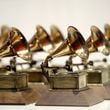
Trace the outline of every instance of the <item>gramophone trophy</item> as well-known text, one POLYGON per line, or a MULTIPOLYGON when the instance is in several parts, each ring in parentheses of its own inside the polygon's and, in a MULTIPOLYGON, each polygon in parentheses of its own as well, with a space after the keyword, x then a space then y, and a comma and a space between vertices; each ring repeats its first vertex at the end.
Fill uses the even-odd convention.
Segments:
POLYGON ((48 56, 47 57, 41 66, 42 68, 43 74, 47 77, 48 81, 49 84, 47 85, 48 89, 48 92, 39 100, 38 100, 36 105, 39 106, 89 106, 100 102, 104 100, 103 99, 98 93, 96 88, 96 92, 94 88, 88 88, 87 83, 87 74, 86 69, 82 70, 74 71, 70 69, 65 65, 66 66, 62 67, 57 66, 53 67, 49 65, 48 64, 49 61, 56 57, 67 56, 65 55, 70 55, 70 60, 71 60, 72 57, 78 56, 82 59, 82 63, 80 64, 73 64, 71 65, 71 61, 69 65, 70 66, 74 66, 84 65, 85 69, 88 64, 87 60, 88 58, 88 53, 85 40, 84 39, 80 33, 75 27, 71 26, 69 26, 67 32, 68 30, 68 36, 60 46, 53 52, 48 56))
POLYGON ((18 65, 17 61, 16 63, 16 58, 17 56, 29 62, 25 62, 27 63, 31 63, 31 55, 30 50, 28 46, 28 44, 25 38, 21 32, 16 28, 12 27, 6 28, 7 27, 2 27, 3 31, 5 34, 2 33, 0 39, 0 56, 1 60, 4 60, 3 57, 13 57, 10 61, 10 65, 7 66, 3 65, 3 67, 5 70, 5 72, 0 70, 0 104, 10 105, 24 105, 33 103, 41 97, 46 92, 47 88, 41 84, 38 84, 28 83, 28 74, 24 71, 19 72, 16 68, 16 65, 18 65), (6 36, 3 36, 4 35, 6 36))
POLYGON ((11 60, 11 65, 7 66, 6 65, 7 72, 1 72, 0 75, 0 89, 10 89, 19 90, 26 89, 28 86, 28 77, 26 73, 20 73, 16 71, 16 60, 15 55, 25 60, 29 61, 31 59, 31 55, 29 51, 28 45, 26 40, 22 33, 17 29, 13 27, 11 28, 7 28, 7 30, 4 26, 2 29, 4 29, 1 31, 5 31, 5 36, 1 36, 0 39, 1 39, 0 42, 0 56, 1 58, 5 57, 14 56, 13 60, 11 60), (12 70, 10 71, 7 70, 12 70))
MULTIPOLYGON (((50 50, 52 47, 49 35, 48 34, 44 28, 42 26, 38 25, 36 28, 36 32, 32 38, 28 43, 30 50, 32 54, 32 56, 37 52, 40 52, 45 50, 46 52, 50 50)), ((41 68, 39 67, 32 66, 32 64, 30 64, 30 68, 26 70, 22 70, 25 71, 29 74, 29 82, 39 82, 44 81, 44 76, 43 76, 41 68)), ((33 58, 32 59, 32 61, 34 61, 33 58)), ((38 62, 37 60, 36 63, 38 62)))
POLYGON ((84 71, 69 71, 66 69, 65 68, 67 67, 63 67, 63 70, 62 67, 49 67, 48 65, 48 61, 52 60, 53 58, 58 57, 69 55, 74 55, 74 53, 77 57, 78 56, 82 59, 84 64, 86 64, 86 61, 88 57, 88 53, 85 48, 86 47, 85 42, 85 41, 79 31, 75 28, 71 26, 69 26, 68 29, 68 38, 53 52, 49 55, 47 57, 43 64, 41 66, 44 74, 47 78, 49 82, 51 89, 72 89, 76 91, 78 91, 82 90, 87 89, 87 85, 86 78, 87 73, 84 71))
MULTIPOLYGON (((87 46, 89 53, 90 54, 94 52, 100 52, 107 56, 107 54, 108 56, 110 52, 109 51, 109 46, 108 42, 105 38, 103 33, 95 26, 92 26, 91 29, 91 35, 87 40, 87 46)), ((108 67, 104 67, 103 65, 101 66, 96 66, 98 67, 93 66, 92 68, 87 69, 88 75, 88 83, 91 84, 104 84, 109 82, 109 76, 108 67)), ((96 61, 92 62, 95 63, 95 62, 96 61)))
MULTIPOLYGON (((49 53, 50 52, 56 49, 60 43, 64 40, 62 35, 58 28, 56 26, 52 25, 51 28, 51 34, 50 36, 42 26, 38 25, 36 28, 36 32, 37 31, 29 42, 29 46, 32 53, 34 54, 35 52, 39 52, 44 51, 49 53)), ((32 70, 32 66, 31 69, 30 68, 27 72, 29 73, 29 81, 32 82, 39 82, 44 81, 45 78, 44 77, 42 73, 42 71, 40 67, 36 67, 36 69, 32 70)))

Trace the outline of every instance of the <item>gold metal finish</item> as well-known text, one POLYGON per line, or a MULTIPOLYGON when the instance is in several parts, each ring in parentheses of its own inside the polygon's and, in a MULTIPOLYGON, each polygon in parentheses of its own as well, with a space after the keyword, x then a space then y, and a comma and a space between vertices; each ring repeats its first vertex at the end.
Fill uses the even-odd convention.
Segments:
POLYGON ((32 38, 29 42, 29 45, 31 52, 35 52, 43 50, 50 53, 51 52, 57 48, 64 40, 63 36, 59 29, 54 25, 52 25, 50 29, 51 33, 51 34, 50 36, 42 26, 38 25, 36 29, 36 32, 32 38))
POLYGON ((12 27, 13 28, 9 28, 6 34, 4 35, 6 36, 1 36, 0 44, 2 44, 4 45, 1 45, 0 52, 0 57, 4 57, 17 55, 18 56, 25 60, 29 60, 27 61, 31 60, 31 57, 30 50, 29 50, 27 42, 23 34, 16 28, 12 27))
POLYGON ((109 24, 105 24, 104 29, 105 32, 104 33, 105 37, 109 42, 110 45, 110 25, 109 24))
POLYGON ((64 40, 64 38, 61 32, 58 28, 57 26, 53 25, 52 24, 50 28, 51 34, 50 39, 53 45, 54 49, 55 50, 64 40))
POLYGON ((31 38, 29 42, 28 41, 29 47, 31 52, 41 51, 42 49, 39 45, 38 40, 36 32, 33 37, 32 36, 32 40, 31 38))
MULTIPOLYGON (((54 78, 52 82, 52 80, 50 81, 50 78, 52 74, 54 75, 58 75, 59 78, 61 73, 61 76, 65 76, 65 80, 64 83, 61 83, 61 86, 66 86, 64 85, 66 82, 67 81, 71 82, 72 80, 70 81, 68 78, 69 73, 71 72, 67 71, 65 73, 65 67, 63 67, 62 71, 60 67, 59 68, 59 73, 58 70, 56 67, 53 69, 51 70, 53 71, 49 70, 48 63, 48 61, 56 57, 59 57, 68 55, 72 55, 79 56, 84 62, 82 63, 88 63, 86 62, 88 57, 88 52, 86 48, 86 44, 84 39, 80 32, 74 27, 73 26, 69 26, 67 30, 68 32, 68 36, 66 40, 64 40, 64 42, 53 52, 48 56, 47 57, 43 64, 41 65, 42 69, 42 70, 44 74, 50 82, 50 84, 53 83, 55 83, 53 82, 57 79, 54 80, 54 78), (64 75, 67 74, 66 76, 64 75)), ((75 81, 74 87, 75 86, 77 86, 78 88, 75 88, 79 90, 79 87, 77 84, 79 84, 81 80, 82 80, 83 84, 84 82, 84 87, 82 87, 80 84, 81 88, 83 88, 88 87, 86 85, 86 73, 85 71, 83 79, 81 79, 78 77, 80 76, 76 77, 80 79, 78 80, 77 80, 78 82, 75 81)), ((74 76, 75 75, 73 71, 71 71, 72 74, 73 72, 73 78, 74 76)), ((68 88, 71 88, 69 85, 68 88)))
POLYGON ((109 24, 105 24, 104 29, 105 33, 104 31, 105 38, 108 42, 109 46, 109 53, 110 51, 110 25, 109 24))
POLYGON ((99 31, 99 28, 95 26, 92 26, 91 29, 91 34, 89 38, 88 38, 86 42, 87 44, 87 46, 89 53, 96 52, 98 51, 104 54, 105 55, 109 55, 109 48, 108 50, 109 45, 105 38, 103 33, 102 33, 100 29, 99 31))
MULTIPOLYGON (((108 55, 110 54, 109 49, 109 44, 107 40, 106 40, 104 35, 98 27, 94 26, 92 26, 91 29, 91 35, 88 39, 87 42, 87 46, 89 53, 98 52, 100 52, 104 54, 104 55, 108 55)), ((108 82, 109 81, 109 77, 108 68, 103 66, 96 66, 98 67, 93 66, 92 68, 88 68, 87 70, 88 76, 87 75, 88 83, 91 84, 104 84, 108 82)), ((97 61, 93 61, 95 62, 99 61, 98 59, 97 61)), ((105 59, 104 61, 106 61, 105 59)))
POLYGON ((33 37, 29 42, 29 46, 31 51, 34 52, 38 51, 43 49, 44 51, 49 52, 53 47, 51 43, 51 42, 50 38, 48 34, 44 28, 42 26, 38 25, 36 28, 36 32, 37 31, 33 37))
POLYGON ((12 72, 12 73, 7 74, 9 75, 4 74, 0 74, 0 89, 11 89, 22 90, 27 89, 28 85, 28 75, 25 73, 21 73, 23 74, 17 73, 17 74, 12 72))
MULTIPOLYGON (((3 26, 1 29, 0 46, 0 56, 1 58, 5 57, 14 56, 16 55, 21 58, 28 61, 31 61, 31 57, 30 50, 29 50, 27 42, 24 36, 17 28, 13 27, 9 27, 3 26)), ((0 89, 17 89, 15 90, 27 89, 28 85, 28 77, 26 73, 22 73, 16 72, 16 57, 13 57, 13 61, 12 59, 9 68, 7 67, 9 66, 4 67, 4 72, 2 71, 0 71, 1 75, 0 73, 0 89), (11 69, 14 71, 6 71, 11 69)))
POLYGON ((50 75, 50 83, 51 81, 50 85, 52 89, 74 89, 80 91, 78 90, 83 90, 87 89, 87 85, 86 78, 87 74, 84 73, 86 72, 79 71, 78 72, 74 72, 73 74, 73 72, 69 72, 60 74, 56 75, 58 74, 50 75))
POLYGON ((84 39, 80 32, 74 27, 73 26, 69 26, 67 32, 68 30, 68 37, 57 49, 48 56, 47 57, 45 61, 45 63, 50 59, 56 57, 58 57, 68 55, 74 55, 74 54, 79 56, 79 57, 83 59, 87 59, 88 57, 88 52, 86 48, 86 44, 84 39))
POLYGON ((6 45, 4 44, 8 42, 6 42, 8 37, 8 33, 10 29, 8 26, 4 25, 0 27, 2 28, 1 29, 0 32, 1 30, 0 34, 1 32, 0 37, 0 48, 4 45, 6 45))

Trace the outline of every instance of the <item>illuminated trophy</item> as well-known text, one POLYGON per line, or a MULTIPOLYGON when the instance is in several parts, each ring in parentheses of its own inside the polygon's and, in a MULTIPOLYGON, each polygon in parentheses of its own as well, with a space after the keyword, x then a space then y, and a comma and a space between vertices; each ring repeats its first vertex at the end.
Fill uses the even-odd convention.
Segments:
POLYGON ((73 71, 75 72, 69 71, 64 71, 66 70, 65 67, 50 67, 48 65, 48 61, 52 60, 53 58, 58 57, 69 55, 74 55, 78 56, 82 59, 84 64, 86 64, 87 61, 86 61, 88 57, 88 53, 86 49, 85 41, 79 31, 75 28, 71 26, 69 26, 68 29, 68 38, 53 52, 49 55, 47 57, 43 64, 41 65, 43 72, 47 78, 49 82, 51 88, 54 89, 72 89, 76 91, 78 91, 82 90, 87 89, 87 85, 86 78, 87 73, 83 71, 73 71), (63 68, 63 70, 61 69, 63 68))
MULTIPOLYGON (((108 42, 105 38, 104 34, 95 26, 92 26, 91 29, 91 35, 87 40, 87 49, 88 47, 89 54, 96 52, 100 52, 107 56, 107 54, 108 56, 110 52, 109 51, 109 46, 108 42)), ((94 67, 90 68, 87 70, 88 74, 88 83, 91 84, 104 84, 108 82, 109 80, 109 76, 108 67, 104 67, 103 65, 101 66, 95 66, 97 67, 93 66, 94 67)), ((94 62, 95 64, 95 61, 94 62)))
POLYGON ((4 35, 0 37, 1 41, 0 39, 0 55, 1 59, 4 57, 14 56, 13 60, 11 60, 11 65, 7 66, 6 67, 7 71, 3 72, 3 70, 0 74, 0 89, 13 89, 17 90, 26 89, 28 86, 28 77, 26 73, 20 73, 16 71, 16 61, 15 56, 17 56, 25 60, 30 61, 31 57, 31 56, 28 46, 27 42, 25 38, 21 32, 17 29, 13 27, 12 28, 8 27, 2 27, 2 34, 0 35, 4 35), (8 71, 8 70, 12 70, 13 71, 8 71))
MULTIPOLYGON (((57 48, 59 44, 62 44, 60 43, 64 40, 62 35, 58 28, 56 26, 52 25, 51 28, 51 34, 50 36, 42 26, 38 25, 36 28, 36 32, 32 38, 29 42, 28 45, 29 43, 30 50, 32 53, 33 55, 35 52, 39 52, 44 51, 49 53, 57 48)), ((45 78, 43 76, 41 68, 37 67, 35 67, 37 68, 32 70, 32 66, 31 69, 27 70, 26 72, 30 73, 29 74, 29 81, 32 82, 41 82, 43 80, 44 82, 45 78)))

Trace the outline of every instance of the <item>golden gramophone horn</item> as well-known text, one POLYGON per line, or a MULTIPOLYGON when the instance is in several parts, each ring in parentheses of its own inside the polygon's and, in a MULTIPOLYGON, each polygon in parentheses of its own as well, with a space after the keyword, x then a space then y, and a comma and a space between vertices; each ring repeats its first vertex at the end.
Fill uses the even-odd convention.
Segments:
POLYGON ((50 29, 51 33, 51 34, 50 38, 52 43, 54 47, 55 50, 64 40, 64 38, 61 32, 58 28, 59 27, 54 26, 56 25, 51 25, 50 29))
POLYGON ((109 24, 105 24, 104 29, 105 33, 104 31, 105 38, 109 41, 109 46, 110 44, 110 25, 109 24))
POLYGON ((9 34, 10 28, 7 26, 4 25, 2 26, 0 32, 1 30, 0 41, 0 56, 3 57, 6 55, 10 55, 9 56, 13 54, 13 53, 8 51, 10 51, 9 39, 8 41, 9 37, 9 34))
POLYGON ((42 49, 47 52, 49 52, 53 47, 51 43, 51 42, 50 38, 48 34, 44 28, 42 26, 38 25, 36 28, 37 31, 33 38, 29 43, 29 46, 32 51, 37 51, 41 49, 42 49))
POLYGON ((5 57, 17 55, 18 56, 25 60, 30 60, 31 58, 30 50, 29 50, 27 42, 25 38, 21 32, 17 29, 13 27, 12 27, 8 33, 8 35, 6 41, 4 42, 5 46, 4 44, 0 49, 0 57, 5 57))
POLYGON ((57 49, 48 56, 47 57, 46 61, 47 61, 52 58, 57 57, 68 55, 74 55, 75 54, 82 58, 86 59, 88 57, 88 53, 86 48, 86 44, 84 39, 80 32, 74 27, 73 26, 69 26, 67 30, 68 32, 68 37, 57 49))
POLYGON ((91 36, 87 39, 86 44, 87 42, 87 46, 89 53, 97 52, 98 51, 104 54, 105 55, 109 55, 108 44, 108 43, 105 38, 103 33, 100 31, 102 30, 100 30, 95 26, 91 26, 91 36))
POLYGON ((28 43, 29 47, 31 52, 35 52, 43 50, 42 49, 39 44, 37 33, 38 32, 36 32, 33 37, 32 37, 28 43))
POLYGON ((2 46, 5 45, 5 43, 8 43, 6 42, 8 37, 8 33, 10 29, 8 26, 4 25, 2 26, 1 27, 0 34, 1 32, 0 37, 0 48, 4 47, 2 46))

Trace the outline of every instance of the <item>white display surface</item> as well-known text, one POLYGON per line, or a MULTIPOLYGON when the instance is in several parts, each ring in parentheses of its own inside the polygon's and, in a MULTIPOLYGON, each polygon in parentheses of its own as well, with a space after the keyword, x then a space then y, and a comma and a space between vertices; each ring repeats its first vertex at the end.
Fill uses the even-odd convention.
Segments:
POLYGON ((64 106, 36 106, 33 104, 32 104, 25 106, 0 106, 0 110, 110 110, 110 101, 105 101, 103 102, 98 104, 90 107, 74 107, 70 106, 72 107, 66 106, 68 107, 64 106))
MULTIPOLYGON (((86 40, 90 34, 90 25, 94 25, 98 26, 103 32, 103 29, 104 23, 110 23, 110 0, 0 0, 0 26, 4 24, 8 24, 10 26, 14 26, 20 29, 21 31, 25 36, 28 41, 31 38, 35 32, 35 29, 36 25, 40 24, 45 27, 48 32, 50 33, 49 28, 51 24, 55 24, 61 29, 66 39, 67 35, 67 26, 72 25, 79 29, 79 30, 83 35, 86 40)), ((66 110, 110 110, 110 101, 105 101, 101 103, 90 107, 47 107, 49 106, 43 107, 35 107, 34 104, 29 105, 25 106, 0 106, 0 110, 66 110)), ((99 54, 94 54, 90 55, 90 59, 100 59, 104 57, 103 55, 98 53, 99 54)), ((2 62, 7 63, 8 63, 7 59, 2 62)), ((35 59, 37 60, 39 57, 36 56, 35 59)), ((106 58, 108 58, 110 63, 110 56, 106 58)), ((59 63, 58 61, 55 62, 59 63)))

